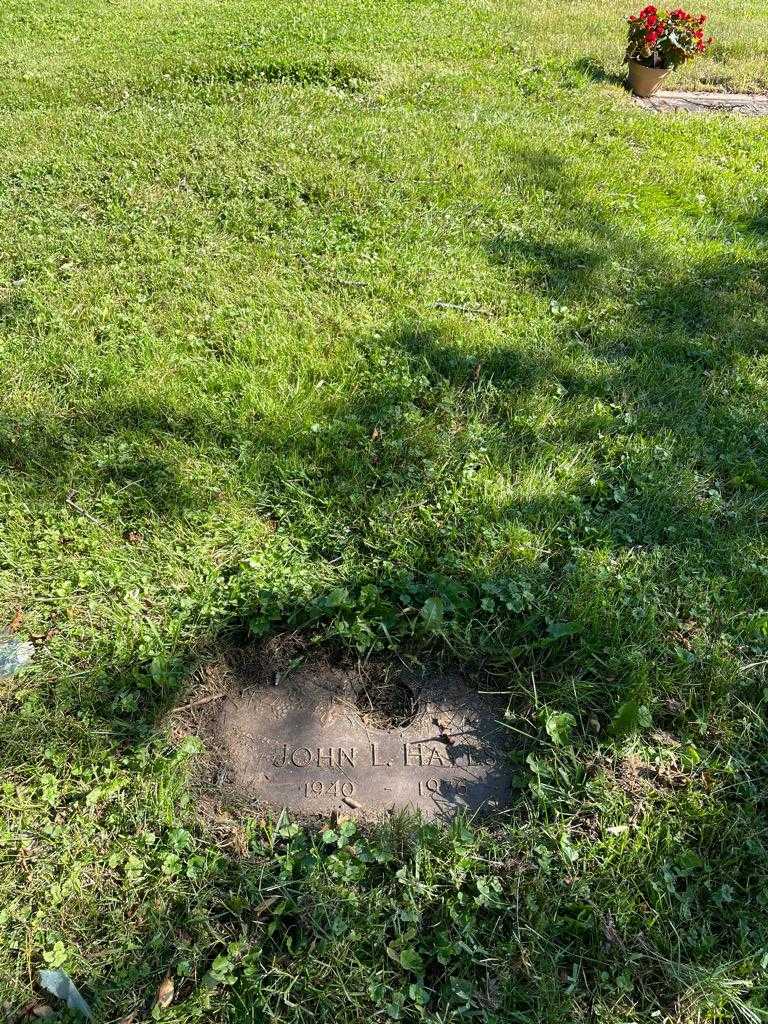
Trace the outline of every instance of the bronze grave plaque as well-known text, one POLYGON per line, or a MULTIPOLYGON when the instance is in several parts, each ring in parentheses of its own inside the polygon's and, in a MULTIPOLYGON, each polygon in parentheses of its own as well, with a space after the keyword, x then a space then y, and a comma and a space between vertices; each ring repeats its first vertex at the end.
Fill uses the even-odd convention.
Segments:
POLYGON ((364 712, 353 674, 338 669, 305 667, 277 686, 262 685, 234 692, 221 701, 206 730, 217 753, 219 784, 254 802, 306 816, 327 816, 334 811, 360 818, 375 819, 400 810, 420 811, 425 817, 449 820, 458 812, 497 811, 509 805, 510 780, 503 753, 509 734, 498 722, 499 711, 456 677, 433 678, 425 682, 409 681, 410 713, 399 722, 383 722, 364 712))

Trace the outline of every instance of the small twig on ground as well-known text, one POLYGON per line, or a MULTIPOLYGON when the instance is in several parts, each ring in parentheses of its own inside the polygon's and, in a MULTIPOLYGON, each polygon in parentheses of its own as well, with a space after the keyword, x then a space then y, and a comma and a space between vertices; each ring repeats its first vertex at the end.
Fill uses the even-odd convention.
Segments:
POLYGON ((768 664, 768 659, 762 659, 764 660, 757 661, 741 666, 743 672, 755 668, 764 666, 768 664))
POLYGON ((103 524, 90 513, 84 509, 74 501, 74 490, 66 496, 66 503, 77 512, 88 519, 96 525, 103 529, 103 524))
POLYGON ((204 705, 218 699, 221 699, 227 696, 227 692, 221 692, 201 698, 178 707, 172 710, 172 714, 173 714, 189 710, 196 707, 204 705))

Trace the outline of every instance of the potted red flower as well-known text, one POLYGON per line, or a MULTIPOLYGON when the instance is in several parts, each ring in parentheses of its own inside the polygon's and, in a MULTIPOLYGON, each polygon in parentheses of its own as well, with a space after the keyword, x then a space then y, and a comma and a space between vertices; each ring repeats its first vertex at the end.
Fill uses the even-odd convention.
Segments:
POLYGON ((704 14, 693 15, 680 8, 670 11, 663 11, 650 4, 637 14, 628 18, 628 43, 625 59, 629 67, 629 86, 634 94, 645 97, 653 94, 670 71, 689 60, 704 53, 713 40, 704 38, 704 27, 708 17, 704 14))

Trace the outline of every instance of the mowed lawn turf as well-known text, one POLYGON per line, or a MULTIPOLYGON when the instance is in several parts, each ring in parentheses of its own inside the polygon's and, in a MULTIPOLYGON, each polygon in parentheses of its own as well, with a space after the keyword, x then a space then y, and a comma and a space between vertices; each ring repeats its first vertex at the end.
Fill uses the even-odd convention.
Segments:
MULTIPOLYGON (((13 1021, 32 999, 39 967, 66 969, 101 1020, 276 1022, 756 1022, 766 1019, 768 973, 765 668, 768 663, 768 276, 768 139, 765 120, 648 114, 620 88, 624 7, 618 3, 223 0, 4 0, 0 14, 0 623, 37 647, 31 667, 1 684, 0 1003, 13 1021), (405 820, 362 833, 348 825, 326 834, 288 822, 201 816, 187 786, 197 746, 176 740, 166 718, 198 664, 218 652, 289 633, 334 655, 460 666, 483 688, 507 693, 516 785, 513 811, 501 820, 443 830, 405 820), (166 974, 176 989, 171 1007, 149 1009, 166 974)), ((711 7, 712 55, 674 76, 689 89, 764 89, 768 84, 768 12, 754 0, 719 0, 711 7)))

